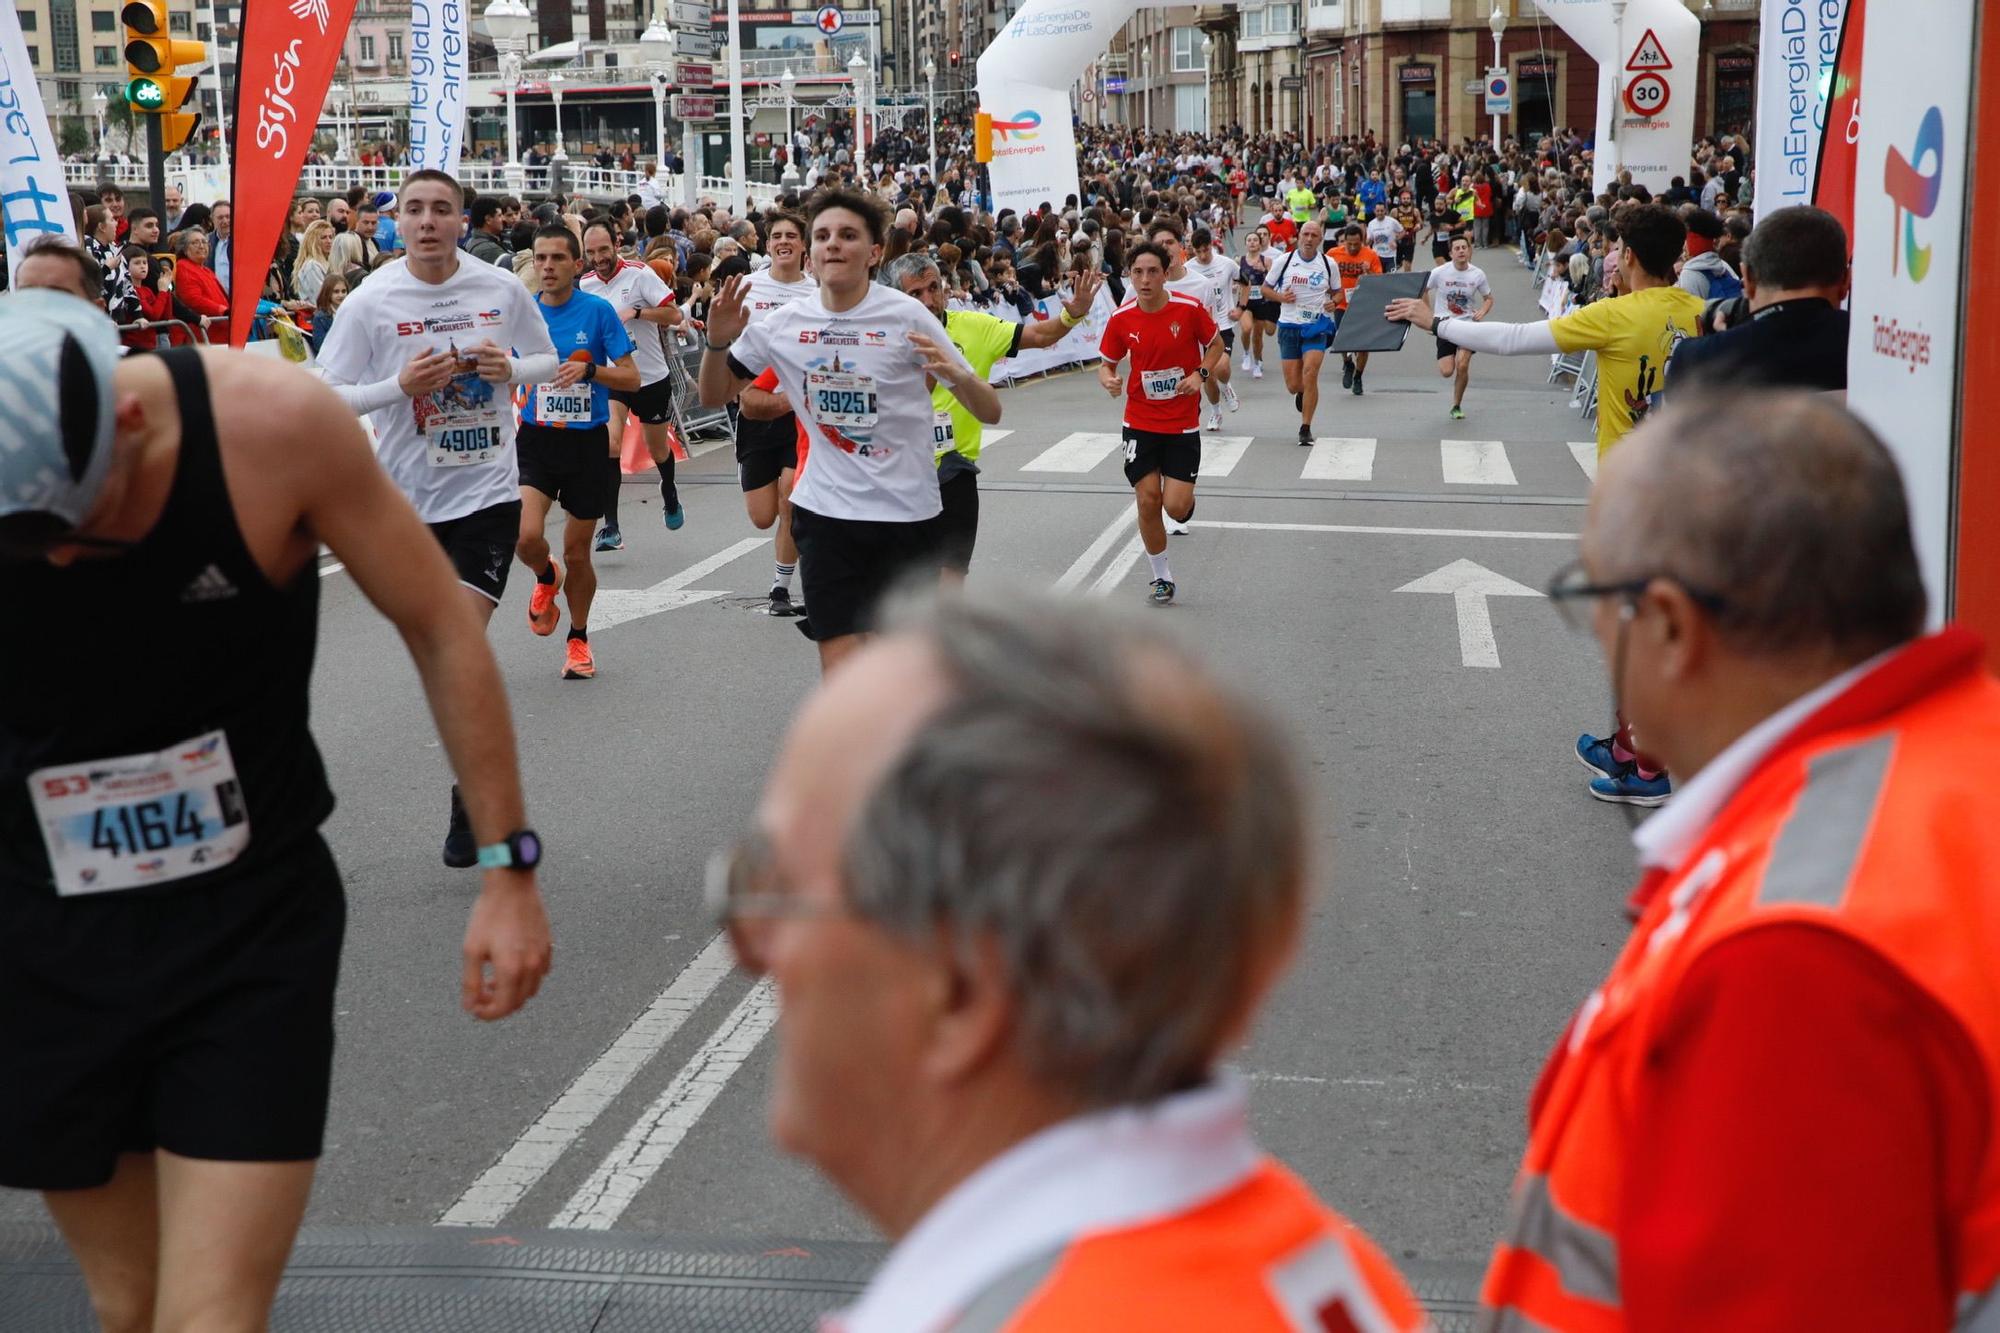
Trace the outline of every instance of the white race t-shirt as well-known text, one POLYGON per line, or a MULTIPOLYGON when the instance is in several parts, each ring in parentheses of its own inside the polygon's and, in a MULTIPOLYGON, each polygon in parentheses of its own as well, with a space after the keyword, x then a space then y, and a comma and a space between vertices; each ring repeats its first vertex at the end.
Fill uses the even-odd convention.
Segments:
POLYGON ((1367 225, 1367 239, 1370 246, 1382 261, 1385 271, 1392 270, 1396 261, 1397 247, 1405 232, 1404 226, 1394 218, 1386 215, 1371 219, 1367 225))
POLYGON ((926 306, 906 295, 872 283, 860 303, 842 313, 827 311, 820 296, 791 302, 753 319, 729 350, 737 371, 750 379, 775 366, 780 386, 811 437, 810 462, 800 473, 791 500, 815 515, 846 519, 916 523, 941 512, 934 449, 934 414, 922 356, 908 336, 918 332, 940 344, 947 355, 972 370, 926 306))
POLYGON ((1278 322, 1282 324, 1308 324, 1321 317, 1342 286, 1338 270, 1323 252, 1309 258, 1295 252, 1274 261, 1265 284, 1276 291, 1291 291, 1297 299, 1293 303, 1280 303, 1278 322))
MULTIPOLYGON (((391 262, 353 290, 319 354, 318 364, 329 378, 344 384, 368 384, 395 377, 419 352, 465 351, 488 339, 518 358, 556 354, 548 329, 528 289, 511 271, 460 255, 452 277, 435 285, 411 276, 406 261, 391 262)), ((381 465, 427 523, 443 522, 519 498, 511 389, 466 372, 439 391, 418 399, 403 399, 370 414, 381 465)))
POLYGON ((1210 302, 1209 290, 1212 280, 1198 269, 1192 260, 1186 262, 1183 275, 1178 278, 1167 277, 1164 285, 1169 292, 1189 296, 1207 308, 1210 302))
POLYGON ((794 282, 779 281, 768 267, 749 274, 746 280, 749 317, 753 323, 769 312, 783 307, 802 297, 813 296, 818 292, 818 284, 812 276, 803 274, 794 282))
POLYGON ((1487 277, 1481 269, 1471 264, 1461 272, 1454 264, 1448 263, 1431 270, 1425 290, 1432 294, 1435 317, 1474 315, 1491 289, 1487 277))
POLYGON ((669 371, 660 336, 662 327, 642 320, 633 313, 636 306, 651 309, 672 305, 675 299, 662 278, 648 265, 637 261, 621 260, 619 268, 608 282, 600 277, 595 269, 586 270, 579 281, 577 289, 605 300, 613 306, 634 345, 633 358, 643 386, 649 386, 667 378, 669 371))
POLYGON ((1219 328, 1231 327, 1230 312, 1234 306, 1234 285, 1238 278, 1238 266, 1235 260, 1217 252, 1206 265, 1195 259, 1189 259, 1185 266, 1189 277, 1201 277, 1204 287, 1193 293, 1202 301, 1219 328))

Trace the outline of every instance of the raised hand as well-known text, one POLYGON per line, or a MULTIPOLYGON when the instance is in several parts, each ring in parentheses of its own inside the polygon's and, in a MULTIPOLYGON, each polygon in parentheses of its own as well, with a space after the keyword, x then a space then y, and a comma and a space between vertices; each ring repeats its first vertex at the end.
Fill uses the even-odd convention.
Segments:
POLYGON ((706 336, 711 343, 726 344, 734 341, 747 327, 749 319, 749 288, 747 275, 737 275, 726 280, 709 305, 706 336))

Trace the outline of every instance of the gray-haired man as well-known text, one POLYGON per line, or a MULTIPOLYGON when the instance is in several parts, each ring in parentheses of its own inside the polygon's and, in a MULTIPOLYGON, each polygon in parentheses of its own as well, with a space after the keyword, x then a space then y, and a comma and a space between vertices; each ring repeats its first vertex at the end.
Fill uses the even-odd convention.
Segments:
POLYGON ((1174 1333, 1225 1328, 1253 1333, 1312 1326, 1381 1332, 1424 1328, 1422 1314, 1387 1261, 1249 1138, 1243 1085, 1217 1071, 1294 953, 1304 914, 1306 830, 1297 776, 1275 729, 1165 638, 1081 604, 948 600, 926 617, 901 617, 830 676, 800 714, 779 758, 751 837, 718 861, 711 888, 745 967, 771 977, 782 1007, 770 1124, 781 1146, 808 1159, 898 1244, 859 1302, 828 1326, 845 1333, 924 1329, 1137 1328, 1174 1333), (1165 687, 1186 705, 1164 716, 1145 702, 1165 687))

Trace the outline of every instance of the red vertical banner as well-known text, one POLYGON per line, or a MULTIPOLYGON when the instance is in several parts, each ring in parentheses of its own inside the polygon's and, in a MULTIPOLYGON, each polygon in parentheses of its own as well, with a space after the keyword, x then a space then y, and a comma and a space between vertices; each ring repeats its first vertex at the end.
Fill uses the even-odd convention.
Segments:
POLYGON ((356 5, 356 0, 260 0, 242 5, 232 157, 231 346, 241 347, 245 342, 289 208, 356 5))
MULTIPOLYGON (((1959 463, 1954 492, 1956 531, 1954 554, 1955 619, 1979 632, 1987 641, 1990 666, 2000 669, 2000 522, 2000 449, 1996 449, 1989 425, 2000 408, 2000 312, 1990 300, 1975 298, 1962 301, 1963 317, 1959 463)), ((1973 87, 1971 174, 1967 191, 1969 225, 1973 199, 1991 199, 2000 187, 2000 15, 1982 5, 1979 12, 1973 87)), ((2000 258, 1990 245, 1967 246, 1965 291, 1991 293, 2000 281, 2000 258)))
POLYGON ((1819 144, 1819 161, 1814 179, 1813 204, 1838 217, 1847 233, 1852 251, 1861 107, 1860 103, 1865 0, 1849 0, 1827 98, 1827 119, 1819 144))

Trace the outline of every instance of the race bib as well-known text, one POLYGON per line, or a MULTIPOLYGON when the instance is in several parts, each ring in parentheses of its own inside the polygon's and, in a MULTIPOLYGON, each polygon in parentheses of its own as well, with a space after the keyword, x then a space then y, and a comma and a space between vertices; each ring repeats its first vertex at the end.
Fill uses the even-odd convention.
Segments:
POLYGON ((580 382, 571 386, 537 385, 535 391, 535 416, 540 423, 551 425, 567 425, 590 424, 594 414, 594 391, 588 382, 580 382))
POLYGON ((1142 372, 1141 379, 1142 391, 1147 399, 1156 401, 1174 398, 1178 393, 1178 387, 1185 375, 1185 371, 1177 367, 1142 372))
POLYGON ((955 448, 955 428, 951 412, 947 410, 934 409, 933 430, 933 438, 934 450, 941 453, 955 448))
POLYGON ((505 405, 496 395, 494 385, 471 373, 455 377, 450 384, 426 397, 412 400, 418 430, 425 442, 429 464, 433 467, 452 467, 495 462, 505 444, 502 420, 505 405))
POLYGON ((251 835, 246 806, 225 733, 218 730, 160 751, 40 769, 29 776, 30 793, 60 897, 77 896, 171 883, 233 862, 248 847, 251 835))
POLYGON ((815 419, 824 424, 855 431, 870 431, 878 421, 876 387, 873 377, 846 370, 810 370, 807 375, 807 387, 815 419))

